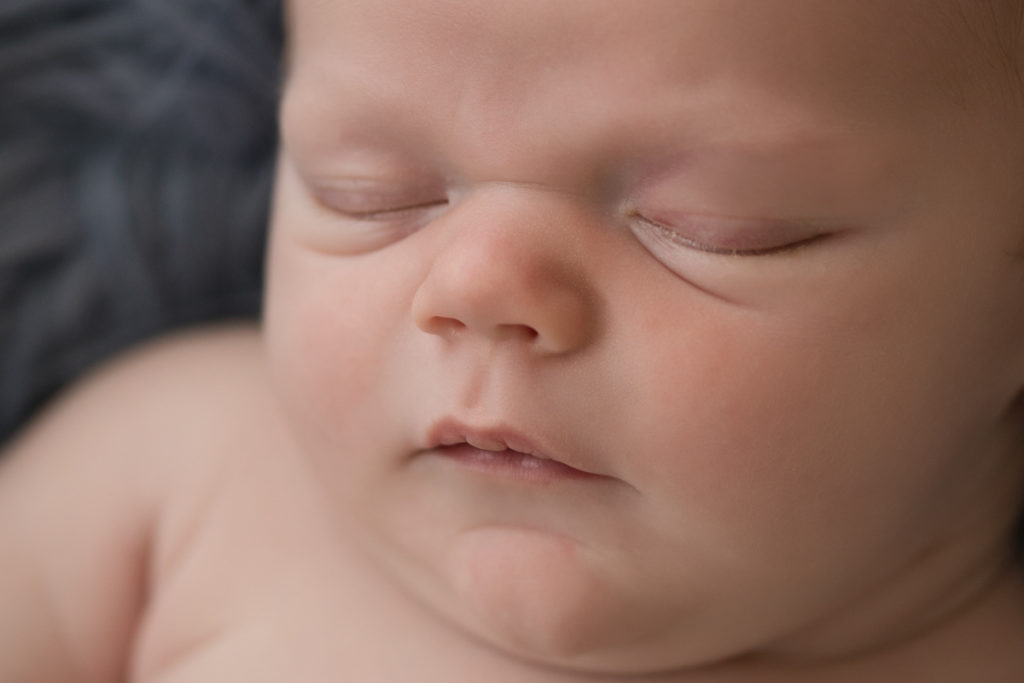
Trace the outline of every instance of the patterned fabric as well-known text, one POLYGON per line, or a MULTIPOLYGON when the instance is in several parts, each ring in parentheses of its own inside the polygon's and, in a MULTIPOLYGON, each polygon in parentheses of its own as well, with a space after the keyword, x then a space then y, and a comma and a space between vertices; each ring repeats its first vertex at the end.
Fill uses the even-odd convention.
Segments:
POLYGON ((262 256, 276 134, 275 119, 282 34, 279 0, 3 0, 0 4, 0 444, 56 391, 93 365, 125 347, 171 328, 230 317, 259 315, 262 256))

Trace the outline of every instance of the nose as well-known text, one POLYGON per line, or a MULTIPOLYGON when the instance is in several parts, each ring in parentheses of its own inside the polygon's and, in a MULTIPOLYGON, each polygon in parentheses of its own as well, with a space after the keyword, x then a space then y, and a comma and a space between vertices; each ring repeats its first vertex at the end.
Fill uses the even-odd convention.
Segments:
POLYGON ((566 354, 584 347, 596 332, 597 306, 587 284, 585 257, 581 250, 581 215, 549 198, 525 197, 512 192, 497 192, 464 202, 443 219, 446 238, 416 292, 412 305, 414 321, 422 331, 449 339, 472 337, 497 342, 516 342, 543 354, 566 354))

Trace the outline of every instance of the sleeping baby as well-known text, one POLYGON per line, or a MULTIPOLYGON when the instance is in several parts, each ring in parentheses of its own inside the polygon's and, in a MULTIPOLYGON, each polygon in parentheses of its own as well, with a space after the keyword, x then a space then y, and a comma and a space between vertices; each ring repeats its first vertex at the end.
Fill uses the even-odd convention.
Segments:
POLYGON ((73 388, 13 442, 0 464, 0 679, 12 683, 416 682, 1005 683, 1024 680, 1024 575, 1014 553, 1014 529, 1024 505, 1024 51, 1024 2, 1005 0, 558 0, 290 0, 288 62, 263 321, 181 333, 125 355, 73 388))

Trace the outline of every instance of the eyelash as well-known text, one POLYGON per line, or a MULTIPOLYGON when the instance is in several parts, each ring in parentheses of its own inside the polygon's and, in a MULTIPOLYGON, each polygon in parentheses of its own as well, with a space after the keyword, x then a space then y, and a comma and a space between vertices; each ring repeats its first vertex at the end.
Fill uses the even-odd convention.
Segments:
POLYGON ((632 211, 630 217, 641 223, 645 228, 655 231, 656 235, 662 239, 680 247, 716 256, 737 257, 757 257, 777 255, 797 250, 828 236, 824 233, 817 233, 805 238, 773 246, 742 249, 716 246, 693 239, 666 225, 643 215, 638 212, 632 211))
POLYGON ((320 202, 329 210, 354 220, 373 221, 391 221, 406 213, 411 213, 439 208, 448 205, 448 200, 435 200, 389 208, 365 211, 347 211, 330 205, 322 201, 320 202))

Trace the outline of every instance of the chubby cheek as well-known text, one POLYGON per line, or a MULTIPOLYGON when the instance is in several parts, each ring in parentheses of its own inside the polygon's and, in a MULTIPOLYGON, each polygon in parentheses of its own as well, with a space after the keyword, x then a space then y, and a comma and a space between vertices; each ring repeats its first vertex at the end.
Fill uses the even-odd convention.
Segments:
POLYGON ((687 310, 688 326, 647 330, 645 352, 630 354, 635 384, 646 388, 625 404, 632 407, 616 427, 640 445, 627 467, 658 513, 659 533, 707 548, 708 556, 731 565, 736 556, 776 564, 763 571, 788 572, 793 557, 827 551, 838 564, 869 560, 882 548, 910 546, 942 500, 949 500, 959 479, 956 452, 966 447, 966 427, 954 424, 956 388, 936 384, 933 365, 947 350, 920 342, 898 313, 865 324, 851 324, 856 315, 813 315, 813 308, 802 309, 800 319, 718 308, 703 315, 687 310))
MULTIPOLYGON (((388 346, 400 337, 402 317, 389 314, 387 302, 397 298, 382 289, 400 287, 393 279, 379 277, 381 272, 371 257, 340 265, 337 258, 279 242, 273 248, 264 324, 268 352, 276 386, 298 436, 318 467, 329 467, 335 475, 360 465, 360 458, 342 457, 359 449, 361 434, 399 434, 390 422, 396 420, 394 406, 381 405, 386 387, 384 361, 388 354, 388 346)), ((338 477, 336 481, 347 481, 350 477, 338 477)))

